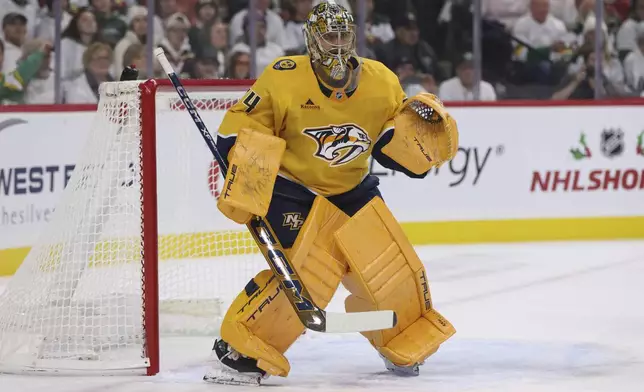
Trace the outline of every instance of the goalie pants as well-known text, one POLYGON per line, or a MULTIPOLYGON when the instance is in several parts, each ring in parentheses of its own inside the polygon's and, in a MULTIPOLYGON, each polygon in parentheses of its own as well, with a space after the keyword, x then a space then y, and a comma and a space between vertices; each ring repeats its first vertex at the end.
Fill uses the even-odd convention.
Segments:
MULTIPOLYGON (((341 281, 352 294, 345 301, 346 311, 395 310, 398 317, 398 326, 387 330, 362 333, 379 352, 396 365, 409 366, 419 363, 438 349, 439 345, 455 332, 451 324, 432 308, 427 277, 423 266, 399 226, 382 201, 377 177, 369 176, 350 192, 326 198, 318 197, 306 188, 281 177, 277 178, 270 206, 266 217, 316 304, 325 308, 341 281)), ((257 359, 257 366, 273 375, 286 376, 291 368, 283 354, 302 333, 304 328, 270 270, 264 270, 251 280, 230 306, 222 324, 221 337, 243 355, 257 359)))

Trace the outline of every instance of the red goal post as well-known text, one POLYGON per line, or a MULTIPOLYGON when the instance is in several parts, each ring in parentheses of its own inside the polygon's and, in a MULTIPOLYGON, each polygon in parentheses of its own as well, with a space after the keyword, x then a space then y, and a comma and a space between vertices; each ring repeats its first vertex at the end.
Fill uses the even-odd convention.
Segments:
MULTIPOLYGON (((217 211, 215 196, 222 183, 217 177, 213 159, 168 80, 143 81, 107 83, 101 86, 99 104, 80 159, 51 220, 0 297, 0 370, 7 372, 34 371, 114 373, 129 371, 157 374, 160 368, 160 338, 162 334, 215 336, 223 313, 236 294, 264 263, 243 227, 230 222, 217 211)), ((211 132, 215 132, 226 110, 242 97, 253 81, 223 80, 200 81, 186 80, 184 84, 211 132)))

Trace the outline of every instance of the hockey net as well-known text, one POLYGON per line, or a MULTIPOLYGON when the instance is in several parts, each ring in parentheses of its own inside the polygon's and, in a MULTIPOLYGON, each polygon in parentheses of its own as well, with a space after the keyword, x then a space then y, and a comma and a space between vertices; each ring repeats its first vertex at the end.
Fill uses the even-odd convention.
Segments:
MULTIPOLYGON (((227 221, 216 209, 216 197, 223 182, 218 167, 174 91, 165 81, 107 83, 101 86, 100 103, 81 158, 52 219, 0 298, 0 370, 109 371, 141 369, 151 375, 159 369, 159 334, 216 336, 225 309, 246 283, 262 266, 262 260, 245 228, 227 221)), ((187 88, 210 131, 215 133, 226 110, 243 95, 249 84, 233 81, 187 83, 187 88)))

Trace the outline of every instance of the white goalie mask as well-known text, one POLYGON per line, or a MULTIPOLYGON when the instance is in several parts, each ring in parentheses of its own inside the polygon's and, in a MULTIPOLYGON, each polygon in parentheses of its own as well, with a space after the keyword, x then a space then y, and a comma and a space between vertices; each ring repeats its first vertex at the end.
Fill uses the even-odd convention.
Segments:
POLYGON ((353 16, 343 7, 337 4, 332 0, 321 3, 314 7, 303 26, 304 35, 307 49, 312 61, 322 67, 329 77, 334 80, 340 80, 345 78, 349 67, 348 63, 351 57, 356 55, 356 38, 354 20, 353 16))

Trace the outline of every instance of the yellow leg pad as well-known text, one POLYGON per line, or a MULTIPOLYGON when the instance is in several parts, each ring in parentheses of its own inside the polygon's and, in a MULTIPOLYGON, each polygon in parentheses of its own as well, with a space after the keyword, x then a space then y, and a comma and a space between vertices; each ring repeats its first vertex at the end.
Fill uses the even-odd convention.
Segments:
POLYGON ((274 376, 286 376, 290 370, 290 364, 283 354, 302 332, 304 328, 292 308, 273 274, 271 270, 263 270, 254 279, 257 289, 253 292, 242 291, 230 306, 222 323, 221 332, 221 337, 240 353, 247 356, 258 360, 257 366, 274 376))
POLYGON ((289 254, 291 260, 303 282, 313 297, 313 301, 320 307, 325 308, 336 291, 340 281, 346 273, 348 267, 340 248, 337 246, 333 234, 350 218, 325 198, 318 196, 315 200, 307 218, 289 254))
POLYGON ((432 309, 422 317, 417 320, 390 341, 383 347, 379 347, 378 351, 396 365, 403 366, 409 366, 421 362, 438 350, 440 345, 455 333, 454 327, 437 312, 432 309))
POLYGON ((455 332, 452 326, 432 309, 430 293, 425 270, 423 265, 392 214, 380 198, 374 198, 343 225, 335 234, 337 242, 348 263, 350 271, 342 282, 352 294, 344 303, 348 312, 393 309, 398 316, 398 324, 392 329, 362 333, 379 351, 397 365, 410 365, 423 360, 437 350, 439 345, 455 332), (431 326, 437 323, 441 328, 431 326))
MULTIPOLYGON (((229 309, 222 324, 221 333, 222 338, 238 351, 247 356, 258 360, 258 366, 272 375, 287 376, 290 370, 289 362, 283 355, 302 333, 304 328, 284 293, 270 270, 266 270, 259 273, 254 279, 259 289, 250 294, 245 290, 240 293, 229 309)), ((293 247, 287 253, 297 272, 318 306, 325 307, 331 299, 347 269, 347 265, 341 252, 333 239, 333 234, 349 217, 324 198, 317 197, 293 247)))

